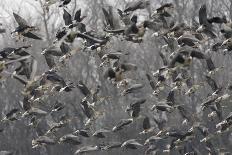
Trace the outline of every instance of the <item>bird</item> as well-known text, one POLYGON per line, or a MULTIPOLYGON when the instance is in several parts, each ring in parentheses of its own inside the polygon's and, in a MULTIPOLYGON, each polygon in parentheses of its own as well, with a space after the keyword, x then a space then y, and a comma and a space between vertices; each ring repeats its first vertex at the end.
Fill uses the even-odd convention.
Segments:
POLYGON ((150 5, 150 1, 145 1, 139 0, 137 1, 128 3, 126 6, 126 7, 123 12, 125 13, 137 10, 138 9, 143 9, 149 6, 150 5))
POLYGON ((87 138, 90 137, 89 132, 90 131, 83 129, 78 130, 74 131, 74 135, 77 134, 75 135, 80 135, 87 138))
POLYGON ((150 122, 150 118, 147 116, 145 116, 143 120, 143 131, 138 134, 146 134, 152 132, 154 132, 154 127, 151 126, 150 122))
POLYGON ((122 143, 121 147, 123 148, 130 149, 137 149, 137 147, 139 147, 144 146, 138 142, 137 141, 136 139, 131 139, 129 140, 128 140, 122 143))
POLYGON ((128 94, 133 93, 143 88, 145 86, 142 84, 135 84, 133 85, 128 88, 124 90, 123 89, 122 95, 124 96, 128 94))
POLYGON ((126 111, 131 114, 129 115, 134 118, 138 117, 140 112, 140 107, 142 103, 143 105, 146 101, 146 99, 140 99, 136 100, 136 101, 131 103, 127 108, 126 111))
POLYGON ((107 28, 112 29, 112 30, 116 28, 115 18, 114 18, 112 9, 113 9, 111 5, 110 7, 109 5, 108 10, 106 8, 102 8, 102 11, 104 15, 105 20, 105 24, 107 28))
POLYGON ((49 137, 45 136, 41 136, 37 138, 32 140, 32 148, 35 148, 45 144, 46 145, 53 145, 57 142, 55 140, 49 137))
POLYGON ((44 116, 48 114, 49 113, 41 109, 33 107, 32 107, 24 113, 23 112, 22 117, 26 117, 31 115, 40 116, 44 116))
POLYGON ((53 45, 43 50, 41 54, 46 55, 44 54, 55 56, 63 56, 72 50, 70 48, 66 43, 62 42, 60 45, 59 49, 57 46, 58 45, 53 45))
POLYGON ((84 146, 80 148, 77 150, 76 151, 74 154, 76 155, 84 153, 91 152, 99 151, 100 150, 99 146, 89 145, 91 146, 84 146))
POLYGON ((32 32, 38 29, 34 26, 29 26, 26 21, 26 20, 22 18, 22 17, 15 13, 13 13, 13 15, 15 19, 18 24, 18 27, 12 32, 10 33, 14 34, 12 33, 17 33, 19 38, 19 40, 22 36, 34 39, 41 40, 43 39, 39 37, 33 33, 32 32))
POLYGON ((154 111, 156 109, 160 111, 164 111, 171 112, 173 109, 173 107, 168 105, 169 104, 165 104, 161 103, 162 104, 156 104, 152 106, 151 110, 154 111))
POLYGON ((19 113, 19 109, 15 108, 11 109, 6 115, 5 113, 5 117, 1 120, 1 122, 4 121, 8 121, 6 120, 13 121, 17 120, 17 113, 19 113))
POLYGON ((104 138, 107 137, 103 134, 105 133, 109 133, 110 131, 111 130, 104 129, 100 129, 96 131, 95 131, 92 136, 99 138, 104 138))
POLYGON ((163 139, 163 138, 156 136, 152 136, 147 139, 145 141, 144 145, 150 145, 156 143, 158 143, 156 142, 163 139))
POLYGON ((60 137, 58 142, 61 143, 68 143, 74 145, 80 145, 81 144, 80 139, 79 137, 72 134, 67 134, 65 135, 61 137, 60 137))
POLYGON ((83 19, 87 17, 85 16, 81 16, 81 9, 78 9, 75 14, 73 20, 72 17, 69 12, 65 9, 64 8, 63 19, 65 24, 68 28, 72 28, 77 27, 79 31, 84 32, 86 32, 82 30, 84 30, 86 26, 82 22, 83 19))
POLYGON ((204 4, 200 7, 199 12, 199 20, 200 26, 197 30, 197 32, 202 32, 204 33, 211 38, 215 38, 216 36, 216 34, 214 32, 212 22, 210 23, 208 20, 206 6, 206 4, 204 4))
POLYGON ((117 124, 117 125, 112 128, 112 131, 115 132, 123 129, 123 127, 128 125, 132 123, 133 121, 134 120, 130 118, 128 119, 121 119, 117 124))

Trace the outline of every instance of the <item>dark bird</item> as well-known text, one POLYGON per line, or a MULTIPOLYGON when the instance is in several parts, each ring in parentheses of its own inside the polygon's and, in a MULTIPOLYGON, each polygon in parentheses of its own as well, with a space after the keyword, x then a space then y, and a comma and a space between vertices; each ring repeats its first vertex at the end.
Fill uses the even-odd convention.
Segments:
POLYGON ((8 121, 13 121, 17 120, 17 113, 19 113, 19 109, 15 108, 11 110, 10 110, 1 121, 5 121, 10 120, 8 121))
POLYGON ((43 72, 40 82, 40 85, 44 85, 50 82, 53 84, 58 84, 61 88, 59 90, 63 87, 67 85, 66 84, 63 78, 64 77, 62 77, 55 72, 57 71, 50 70, 48 72, 47 70, 44 74, 43 72))
POLYGON ((72 18, 70 14, 65 10, 67 9, 64 9, 63 18, 64 21, 66 26, 68 26, 72 24, 72 18))
POLYGON ((112 131, 115 132, 123 129, 123 127, 128 125, 132 123, 133 121, 134 120, 130 118, 128 119, 121 119, 119 123, 117 123, 117 125, 113 127, 112 131))
POLYGON ((175 103, 175 90, 171 90, 168 94, 168 95, 166 99, 168 105, 173 106, 175 103))
POLYGON ((137 147, 139 147, 144 146, 138 142, 137 141, 136 139, 131 139, 129 140, 128 140, 122 143, 121 147, 123 148, 130 149, 137 149, 137 147))
POLYGON ((146 131, 151 128, 150 121, 149 117, 145 117, 143 121, 143 127, 144 131, 146 131))
POLYGON ((15 13, 13 13, 15 19, 19 26, 11 33, 17 33, 20 40, 21 36, 22 36, 34 39, 41 40, 42 40, 41 38, 36 35, 32 33, 34 31, 38 29, 34 26, 29 26, 26 21, 26 19, 25 21, 22 17, 15 13))
POLYGON ((215 38, 216 36, 216 34, 214 32, 212 23, 209 22, 208 19, 207 15, 206 4, 204 4, 200 7, 199 12, 199 20, 200 26, 197 30, 197 32, 201 32, 206 34, 208 36, 212 38, 215 38))
POLYGON ((52 55, 50 54, 46 54, 45 52, 44 57, 49 68, 49 69, 53 69, 56 65, 55 61, 52 55))
POLYGON ((107 28, 114 29, 116 28, 115 21, 113 15, 112 6, 109 6, 107 11, 105 8, 102 8, 103 13, 105 18, 106 26, 107 28))
MULTIPOLYGON (((81 18, 81 9, 77 10, 75 14, 73 20, 72 17, 69 12, 65 9, 64 10, 63 19, 65 23, 65 25, 69 27, 70 28, 76 27, 80 28, 79 27, 83 26, 83 23, 81 23, 82 21, 86 16, 82 16, 81 18)), ((85 28, 85 25, 84 26, 85 28)))
POLYGON ((212 71, 216 69, 216 68, 213 61, 212 61, 211 57, 207 57, 206 60, 207 67, 208 71, 212 71))
POLYGON ((144 120, 143 118, 143 131, 139 133, 141 134, 144 134, 149 133, 154 131, 154 127, 152 127, 150 123, 150 118, 148 116, 145 116, 144 120))
POLYGON ((26 56, 30 54, 28 53, 23 49, 26 49, 32 46, 30 45, 26 45, 28 46, 23 46, 16 48, 8 47, 4 48, 1 50, 0 51, 0 55, 4 58, 8 58, 8 56, 10 56, 14 54, 17 55, 22 56, 26 56))
POLYGON ((140 112, 140 107, 142 103, 143 105, 146 101, 146 99, 139 99, 135 101, 136 102, 131 103, 129 107, 127 107, 126 111, 130 113, 130 116, 134 118, 138 117, 140 112))

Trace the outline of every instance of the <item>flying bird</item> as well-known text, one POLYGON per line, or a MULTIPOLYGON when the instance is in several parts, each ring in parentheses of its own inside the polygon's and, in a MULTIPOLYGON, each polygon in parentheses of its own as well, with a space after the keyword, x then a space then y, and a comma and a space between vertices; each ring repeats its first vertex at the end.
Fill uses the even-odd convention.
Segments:
POLYGON ((11 33, 17 33, 17 34, 20 40, 21 36, 23 36, 29 38, 40 40, 41 40, 43 39, 39 37, 33 33, 32 32, 38 29, 35 26, 31 26, 27 24, 26 20, 22 18, 22 17, 15 13, 13 13, 15 19, 18 24, 18 27, 11 33))

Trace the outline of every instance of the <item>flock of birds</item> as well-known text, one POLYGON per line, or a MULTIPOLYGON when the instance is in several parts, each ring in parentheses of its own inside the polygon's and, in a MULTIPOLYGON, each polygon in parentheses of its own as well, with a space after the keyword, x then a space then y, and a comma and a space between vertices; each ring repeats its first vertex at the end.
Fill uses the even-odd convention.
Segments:
MULTIPOLYGON (((73 91, 77 87, 83 95, 80 105, 86 118, 85 127, 58 137, 59 130, 69 124, 72 119, 65 116, 59 117, 59 121, 51 123, 50 128, 36 138, 32 140, 32 148, 42 147, 45 145, 52 145, 66 143, 73 145, 78 145, 82 144, 81 137, 88 138, 95 137, 103 139, 109 135, 129 127, 138 118, 143 118, 143 131, 137 134, 143 138, 130 139, 120 142, 106 142, 102 144, 84 146, 75 151, 76 154, 99 151, 106 151, 119 148, 131 149, 146 148, 145 154, 158 154, 169 153, 175 150, 184 155, 192 155, 203 154, 191 142, 198 140, 197 145, 202 145, 205 151, 212 155, 223 154, 230 154, 231 148, 221 148, 213 143, 215 139, 219 138, 222 134, 231 132, 232 118, 232 111, 228 114, 224 113, 223 104, 230 101, 232 87, 229 85, 225 87, 219 86, 215 80, 215 74, 224 68, 222 67, 216 67, 207 51, 204 52, 202 47, 207 43, 217 38, 219 34, 222 34, 224 41, 215 43, 211 47, 211 51, 223 50, 224 52, 232 50, 232 24, 225 16, 221 17, 208 17, 205 3, 199 8, 199 22, 193 20, 192 26, 185 23, 178 23, 174 17, 175 7, 173 3, 166 3, 157 8, 149 17, 142 22, 138 24, 138 16, 133 13, 137 10, 144 10, 150 5, 149 1, 134 1, 126 5, 124 10, 116 9, 121 22, 120 26, 116 24, 116 16, 112 7, 102 8, 104 16, 104 34, 97 33, 94 31, 87 31, 84 22, 86 16, 82 16, 81 9, 77 10, 74 17, 67 11, 66 6, 70 4, 71 0, 46 0, 45 7, 59 3, 59 7, 63 8, 63 18, 65 26, 59 29, 54 40, 53 44, 46 48, 41 53, 44 57, 50 70, 45 71, 41 76, 36 75, 37 61, 27 50, 32 46, 29 45, 13 48, 8 46, 0 51, 0 73, 2 79, 9 75, 24 85, 24 89, 22 90, 23 100, 19 102, 21 108, 14 108, 7 112, 0 122, 5 128, 0 128, 0 135, 10 123, 19 120, 29 120, 29 125, 35 128, 43 120, 48 119, 65 108, 65 104, 57 102, 45 110, 43 103, 50 95, 73 91), (129 114, 129 118, 122 119, 110 129, 103 128, 96 131, 91 130, 92 123, 101 116, 104 112, 97 110, 100 102, 104 102, 108 97, 100 97, 99 93, 101 89, 100 85, 92 92, 82 80, 77 83, 68 82, 59 74, 59 70, 76 52, 89 50, 96 52, 102 62, 99 66, 105 69, 104 77, 110 81, 112 85, 120 90, 122 96, 128 96, 135 93, 140 93, 140 90, 144 88, 144 84, 136 82, 135 83, 126 77, 127 73, 136 71, 138 67, 132 63, 127 63, 120 61, 122 56, 127 54, 120 52, 109 52, 105 50, 111 42, 112 38, 119 38, 123 41, 130 42, 133 44, 138 44, 143 42, 146 31, 153 32, 152 37, 161 38, 164 44, 162 48, 168 51, 159 53, 164 65, 156 71, 146 74, 146 77, 153 91, 151 97, 159 99, 163 91, 169 91, 166 99, 162 99, 151 107, 151 113, 165 113, 171 116, 175 111, 179 113, 182 118, 183 122, 179 129, 166 127, 167 120, 160 118, 152 118, 141 113, 141 108, 146 106, 147 98, 140 98, 130 103, 125 110, 129 114), (207 96, 201 104, 201 112, 191 113, 184 104, 178 104, 176 97, 182 95, 190 97, 202 87, 207 85, 212 89, 212 93, 207 96), (194 58, 207 65, 207 71, 203 73, 205 81, 194 84, 189 69, 194 58), (208 110, 208 118, 219 119, 218 123, 212 125, 211 129, 207 127, 200 115, 208 110), (81 38, 84 46, 74 48, 69 45, 74 42, 75 38, 81 38), (21 64, 12 72, 8 71, 9 66, 16 65, 21 64), (216 25, 220 26, 220 32, 216 32, 216 25), (140 140, 147 136, 146 141, 140 140), (190 143, 191 147, 187 147, 190 143)), ((29 24, 26 20, 16 13, 12 13, 19 26, 11 33, 17 41, 24 41, 26 38, 38 40, 43 40, 40 36, 36 34, 39 29, 29 24)), ((11 151, 0 151, 0 155, 13 154, 11 151)), ((4 29, 0 28, 0 33, 7 33, 4 29)), ((227 142, 231 147, 231 142, 227 142)))

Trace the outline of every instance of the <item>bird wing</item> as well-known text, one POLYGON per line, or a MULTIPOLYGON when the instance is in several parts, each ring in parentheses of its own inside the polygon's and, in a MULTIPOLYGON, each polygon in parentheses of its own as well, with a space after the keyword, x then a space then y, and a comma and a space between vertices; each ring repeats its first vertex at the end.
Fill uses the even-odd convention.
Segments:
POLYGON ((198 59, 205 59, 205 55, 201 52, 196 50, 192 50, 190 56, 193 57, 194 57, 198 59))
POLYGON ((209 85, 212 89, 214 91, 218 90, 218 88, 217 84, 214 79, 213 80, 210 76, 206 76, 206 80, 209 85))
POLYGON ((125 12, 134 11, 138 9, 142 8, 143 1, 136 1, 138 2, 134 2, 128 3, 128 4, 124 11, 125 12))
POLYGON ((30 38, 38 40, 42 40, 43 39, 38 36, 30 32, 23 34, 24 37, 30 38))
POLYGON ((71 52, 71 49, 68 44, 67 44, 63 42, 62 42, 60 46, 60 48, 63 54, 67 54, 70 50, 71 52))
POLYGON ((56 65, 55 62, 54 58, 49 54, 47 54, 45 53, 44 55, 46 62, 50 69, 54 67, 56 65))
POLYGON ((63 19, 65 23, 65 25, 69 25, 72 24, 72 18, 70 14, 64 9, 63 18, 63 19))
POLYGON ((28 25, 25 19, 22 18, 22 17, 15 13, 13 13, 15 19, 19 26, 27 26, 28 25))
POLYGON ((199 21, 200 25, 205 24, 207 21, 207 15, 206 4, 204 4, 200 7, 199 12, 199 21))
MULTIPOLYGON (((102 8, 103 13, 105 18, 105 21, 106 21, 107 25, 110 25, 110 27, 113 29, 114 28, 114 24, 113 24, 113 17, 111 16, 112 14, 110 15, 110 12, 107 12, 107 10, 105 8, 102 8)), ((110 10, 109 11, 110 11, 110 10)))
POLYGON ((206 62, 208 70, 211 71, 215 69, 216 68, 211 58, 211 57, 207 58, 206 57, 206 62))
POLYGON ((149 117, 146 116, 143 121, 143 129, 146 130, 150 128, 151 127, 149 117))
POLYGON ((74 19, 75 20, 78 22, 81 22, 81 9, 77 10, 75 14, 74 19))

